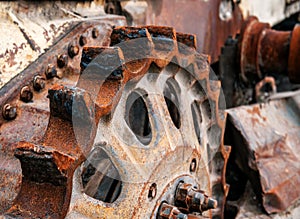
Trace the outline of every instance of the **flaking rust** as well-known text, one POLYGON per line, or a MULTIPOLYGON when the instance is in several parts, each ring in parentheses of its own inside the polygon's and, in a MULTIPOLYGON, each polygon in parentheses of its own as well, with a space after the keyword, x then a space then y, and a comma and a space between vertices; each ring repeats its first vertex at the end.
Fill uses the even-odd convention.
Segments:
MULTIPOLYGON (((181 101, 175 100, 171 95, 181 98, 176 75, 186 78, 188 86, 199 87, 197 80, 202 80, 203 86, 201 96, 195 88, 190 95, 197 98, 198 103, 208 111, 218 106, 220 83, 216 82, 209 86, 209 67, 207 57, 202 55, 195 55, 195 35, 177 34, 173 28, 152 26, 142 27, 118 27, 112 30, 103 24, 99 25, 111 35, 111 47, 105 44, 109 39, 100 39, 94 30, 97 23, 83 23, 79 30, 83 27, 85 33, 71 33, 43 55, 23 73, 28 84, 21 88, 19 95, 6 95, 2 97, 3 102, 17 103, 17 118, 14 114, 15 110, 10 104, 3 109, 5 117, 1 127, 28 128, 23 138, 10 142, 14 135, 4 139, 6 150, 20 160, 23 175, 22 182, 17 182, 13 192, 19 196, 5 201, 11 205, 5 214, 11 217, 50 217, 54 218, 71 217, 78 214, 93 218, 93 211, 108 217, 112 214, 128 218, 156 217, 159 213, 159 206, 163 201, 174 202, 168 194, 175 194, 177 185, 183 180, 206 191, 207 195, 202 195, 204 199, 196 208, 207 217, 214 215, 222 215, 227 189, 224 172, 228 156, 221 138, 224 127, 224 117, 218 117, 225 112, 217 108, 213 110, 214 114, 207 112, 197 116, 205 116, 206 120, 197 117, 193 124, 205 121, 203 131, 208 133, 208 138, 200 141, 195 133, 195 127, 191 128, 182 118, 192 121, 192 115, 181 114, 181 108, 185 107, 181 101), (168 99, 152 99, 145 87, 145 94, 140 94, 140 89, 127 89, 128 84, 137 84, 155 68, 155 76, 162 77, 168 70, 169 78, 161 95, 168 99), (124 151, 128 146, 117 138, 118 132, 112 132, 99 145, 103 148, 102 152, 93 154, 95 137, 104 134, 96 128, 105 126, 105 133, 112 129, 115 124, 122 124, 133 130, 122 136, 130 136, 136 146, 124 151), (211 141, 211 130, 217 130, 217 155, 212 159, 198 151, 200 145, 211 141), (170 134, 162 129, 163 125, 177 134, 171 142, 161 136, 170 134), (135 169, 136 164, 150 163, 148 176, 143 174, 143 169, 135 169), (29 122, 25 125, 24 120, 32 111, 38 114, 41 123, 33 117, 28 118, 29 122), (147 142, 153 153, 149 154, 140 147, 147 142), (145 118, 138 116, 142 125, 135 124, 135 110, 145 118), (139 102, 127 105, 133 93, 139 102), (85 198, 91 194, 97 203, 97 207, 85 198), (104 203, 111 201, 117 203, 115 208, 107 207, 104 203), (164 166, 170 169, 166 179, 161 178, 165 173, 164 166), (167 114, 160 114, 157 107, 164 107, 167 114), (181 154, 190 154, 179 164, 181 154), (157 141, 150 140, 146 133, 156 137, 157 141), (192 147, 191 136, 197 143, 197 147, 192 147), (157 131, 153 125, 155 119, 159 126, 157 131), (77 178, 81 173, 82 167, 85 171, 84 176, 77 178), (213 196, 219 201, 212 201, 208 196, 213 196), (118 116, 122 111, 130 115, 118 116), (84 182, 84 190, 77 188, 84 182), (29 131, 31 126, 35 127, 31 135, 29 131), (134 41, 142 39, 143 45, 134 41), (137 162, 127 162, 134 157, 137 162), (211 162, 210 170, 205 162, 211 162), (164 47, 166 42, 171 47, 164 47), (209 99, 213 104, 207 105, 209 99), (177 104, 171 105, 171 100, 177 104), (29 114, 24 113, 26 108, 29 114)), ((190 218, 196 217, 191 207, 186 210, 190 218)))
POLYGON ((299 93, 286 98, 270 101, 269 103, 257 104, 250 106, 243 106, 228 110, 227 134, 231 132, 234 137, 230 141, 232 146, 236 164, 246 173, 253 187, 256 194, 262 201, 264 209, 269 213, 274 213, 283 211, 296 202, 299 198, 300 192, 297 186, 299 183, 299 161, 298 157, 299 149, 299 135, 300 131, 299 114, 300 101, 299 93))

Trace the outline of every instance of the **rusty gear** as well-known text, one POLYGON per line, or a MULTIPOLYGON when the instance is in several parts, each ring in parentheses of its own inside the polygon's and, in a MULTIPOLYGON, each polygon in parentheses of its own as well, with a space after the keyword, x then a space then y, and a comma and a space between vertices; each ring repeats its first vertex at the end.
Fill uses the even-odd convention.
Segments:
MULTIPOLYGON (((21 191, 6 214, 12 217, 47 217, 91 218, 96 217, 112 218, 116 217, 129 218, 156 218, 160 205, 164 202, 175 204, 173 199, 178 185, 183 182, 191 184, 217 200, 219 208, 203 212, 204 216, 223 215, 224 201, 228 191, 225 181, 225 170, 230 148, 223 145, 223 135, 225 116, 220 97, 220 82, 212 79, 209 64, 206 56, 195 54, 195 36, 176 32, 173 28, 152 26, 139 28, 121 27, 110 30, 103 24, 98 25, 111 34, 109 48, 104 40, 95 44, 86 36, 85 47, 77 53, 81 55, 80 72, 78 56, 74 56, 61 68, 56 69, 58 77, 47 77, 45 88, 49 88, 48 97, 50 102, 50 119, 43 138, 36 138, 40 133, 25 131, 24 136, 19 142, 11 143, 12 134, 5 139, 15 150, 14 154, 21 162, 23 175, 21 191), (134 44, 135 39, 142 40, 143 44, 134 44), (185 45, 177 43, 177 36, 185 45), (70 68, 71 63, 77 68, 70 68)), ((43 64, 48 57, 70 52, 70 47, 61 47, 57 44, 58 52, 54 53, 51 49, 36 61, 40 66, 44 65, 38 72, 42 73, 50 66, 55 66, 57 59, 53 58, 54 63, 43 64)), ((11 124, 5 124, 7 128, 21 124, 25 115, 23 111, 11 124)), ((39 120, 49 118, 45 107, 40 116, 33 121, 35 125, 39 120)), ((69 33, 67 41, 72 43, 72 39, 78 39, 85 33, 79 32, 77 37, 69 33)), ((94 25, 85 25, 83 29, 91 29, 94 25)), ((46 94, 43 88, 37 95, 46 94)), ((4 98, 13 102, 13 98, 4 98)))

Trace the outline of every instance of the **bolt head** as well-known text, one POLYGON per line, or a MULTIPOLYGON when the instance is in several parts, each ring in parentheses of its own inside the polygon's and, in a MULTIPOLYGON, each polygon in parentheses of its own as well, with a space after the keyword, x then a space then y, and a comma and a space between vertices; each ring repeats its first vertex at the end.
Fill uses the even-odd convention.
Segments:
POLYGON ((17 109, 16 107, 9 104, 5 104, 2 109, 2 115, 4 119, 8 120, 12 120, 16 118, 17 114, 17 109))
POLYGON ((39 91, 45 88, 45 79, 40 76, 35 76, 33 80, 33 86, 34 90, 39 91))
POLYGON ((83 35, 81 35, 79 39, 79 42, 80 46, 83 46, 87 44, 87 37, 83 35))
POLYGON ((79 47, 77 45, 69 44, 68 49, 68 54, 70 57, 71 58, 76 57, 74 56, 78 55, 79 51, 79 47))
POLYGON ((66 66, 68 62, 68 56, 64 54, 62 54, 58 56, 57 59, 57 66, 60 68, 62 68, 66 66))
POLYGON ((57 71, 55 66, 50 64, 49 64, 46 70, 45 74, 47 79, 49 79, 53 78, 57 76, 57 71))
POLYGON ((33 93, 30 88, 29 86, 25 86, 21 89, 20 94, 20 98, 23 102, 27 102, 26 103, 31 101, 33 97, 33 93))

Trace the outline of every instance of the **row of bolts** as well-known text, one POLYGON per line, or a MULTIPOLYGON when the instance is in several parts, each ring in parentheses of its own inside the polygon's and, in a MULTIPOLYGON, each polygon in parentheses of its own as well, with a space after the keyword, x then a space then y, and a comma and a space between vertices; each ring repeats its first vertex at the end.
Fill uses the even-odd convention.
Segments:
MULTIPOLYGON (((10 104, 5 104, 2 109, 2 115, 5 120, 12 120, 16 118, 17 114, 17 107, 10 104)), ((32 90, 29 85, 25 85, 27 86, 22 87, 20 93, 20 98, 23 102, 27 103, 31 101, 33 97, 33 93, 32 90)), ((34 90, 38 92, 45 88, 45 80, 46 79, 41 76, 38 75, 33 78, 33 86, 34 90)), ((57 71, 55 66, 50 64, 49 64, 45 72, 45 75, 48 80, 57 76, 57 71)), ((68 56, 64 54, 57 56, 57 65, 60 69, 61 68, 65 67, 68 63, 68 56)), ((69 44, 68 49, 68 54, 70 58, 72 58, 79 54, 79 48, 77 45, 69 44)), ((87 44, 87 37, 83 35, 81 35, 79 39, 79 46, 83 46, 87 44)), ((94 39, 98 38, 99 34, 99 30, 97 28, 93 28, 92 32, 92 36, 94 39)))

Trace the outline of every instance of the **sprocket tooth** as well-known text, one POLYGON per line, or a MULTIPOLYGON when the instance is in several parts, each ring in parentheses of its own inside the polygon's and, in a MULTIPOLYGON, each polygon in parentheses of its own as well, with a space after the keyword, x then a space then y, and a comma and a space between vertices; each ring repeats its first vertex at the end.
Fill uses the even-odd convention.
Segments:
MULTIPOLYGON (((149 68, 150 64, 151 64, 152 60, 151 56, 153 48, 153 43, 150 34, 146 28, 142 27, 117 27, 113 29, 111 36, 111 46, 120 47, 124 55, 126 68, 135 75, 144 75, 149 68)), ((132 79, 135 76, 131 76, 132 79)))
POLYGON ((170 27, 160 26, 145 26, 150 34, 151 35, 154 46, 152 57, 154 57, 154 62, 159 68, 163 68, 170 63, 170 62, 175 54, 176 54, 177 50, 176 32, 174 28, 170 27))
POLYGON ((196 73, 195 77, 200 80, 206 79, 204 80, 209 80, 210 64, 209 66, 210 60, 210 56, 205 55, 196 53, 194 57, 194 62, 193 62, 195 70, 196 68, 196 73))
POLYGON ((21 191, 14 204, 8 211, 9 214, 16 215, 21 215, 26 218, 27 217, 43 218, 47 215, 57 218, 63 217, 67 212, 71 195, 72 187, 72 179, 74 171, 84 159, 84 154, 90 151, 95 134, 94 116, 93 105, 89 95, 79 88, 69 88, 59 85, 55 85, 49 90, 48 95, 50 102, 50 118, 47 130, 42 141, 36 144, 28 142, 18 142, 16 145, 15 155, 21 162, 23 177, 21 191), (28 197, 36 197, 28 203, 28 197), (49 188, 54 191, 48 191, 45 186, 49 188), (78 133, 78 129, 81 129, 80 133, 78 133), (43 203, 39 200, 45 200, 43 203), (77 136, 75 134, 77 128, 77 136), (36 210, 37 206, 39 210, 36 210))
POLYGON ((176 34, 176 38, 178 42, 178 49, 181 54, 189 55, 187 54, 191 53, 195 53, 197 43, 196 39, 196 35, 193 34, 189 34, 177 32, 176 34))
POLYGON ((129 71, 125 63, 124 56, 122 50, 118 47, 86 47, 83 49, 83 53, 81 61, 81 76, 76 86, 89 92, 95 102, 96 106, 96 111, 97 117, 106 115, 110 113, 114 107, 114 104, 118 102, 118 98, 120 97, 120 92, 119 92, 126 82, 134 77, 139 76, 129 71), (104 92, 107 95, 103 95, 104 92))
POLYGON ((197 42, 196 37, 196 35, 194 34, 190 34, 177 32, 176 34, 177 40, 180 43, 184 44, 189 47, 195 49, 196 49, 197 42))
POLYGON ((101 47, 84 47, 82 52, 82 56, 80 64, 81 68, 81 76, 77 86, 89 91, 90 87, 90 83, 87 87, 81 87, 85 84, 80 84, 86 80, 94 82, 95 86, 102 82, 106 80, 119 80, 129 76, 124 75, 125 67, 125 62, 123 54, 120 48, 116 47, 105 47, 99 46, 101 47))

